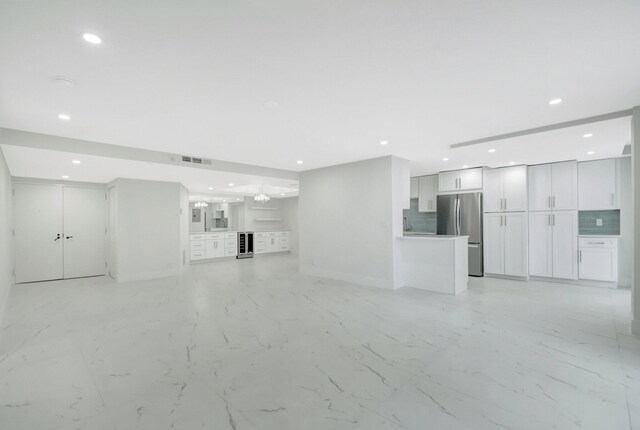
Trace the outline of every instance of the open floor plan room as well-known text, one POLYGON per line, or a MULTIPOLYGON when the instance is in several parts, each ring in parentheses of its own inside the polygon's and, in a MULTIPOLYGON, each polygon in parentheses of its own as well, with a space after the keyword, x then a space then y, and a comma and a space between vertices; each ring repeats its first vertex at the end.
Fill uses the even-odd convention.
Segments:
POLYGON ((639 2, 583 0, 511 2, 356 0, 226 2, 190 0, 167 2, 29 0, 0 2, 0 401, 0 430, 425 430, 603 430, 640 430, 640 171, 639 2))

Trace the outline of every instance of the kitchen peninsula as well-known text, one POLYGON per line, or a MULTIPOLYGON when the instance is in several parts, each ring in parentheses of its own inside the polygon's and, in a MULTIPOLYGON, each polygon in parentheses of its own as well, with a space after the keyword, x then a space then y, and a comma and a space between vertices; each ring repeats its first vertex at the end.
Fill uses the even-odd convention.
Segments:
POLYGON ((406 234, 396 238, 400 264, 400 275, 399 286, 404 287, 412 287, 434 292, 455 295, 459 294, 467 290, 468 276, 468 236, 448 236, 428 234, 406 234))

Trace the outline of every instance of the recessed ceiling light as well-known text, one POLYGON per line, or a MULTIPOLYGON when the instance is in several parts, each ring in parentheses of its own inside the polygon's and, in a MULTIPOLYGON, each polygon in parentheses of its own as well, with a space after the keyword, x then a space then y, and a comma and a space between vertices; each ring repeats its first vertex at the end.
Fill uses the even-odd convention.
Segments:
POLYGON ((298 159, 297 164, 303 164, 303 160, 299 160, 298 159))
POLYGON ((509 165, 515 165, 515 163, 516 162, 513 161, 509 162, 509 165))
POLYGON ((235 185, 233 183, 229 183, 228 185, 229 187, 233 187, 235 185))
POLYGON ((221 200, 224 202, 226 202, 226 199, 221 200))
POLYGON ((550 105, 556 105, 561 103, 562 101, 562 99, 560 98, 554 98, 555 99, 551 99, 549 102, 550 105))
POLYGON ((238 198, 235 200, 239 201, 242 199, 238 198))
POLYGON ((70 177, 67 175, 62 175, 62 179, 67 179, 70 177))
POLYGON ((81 164, 81 161, 79 160, 72 160, 72 164, 76 164, 77 165, 81 164))
POLYGON ((285 193, 282 193, 279 195, 284 196, 285 196, 285 193))
POLYGON ((488 150, 489 153, 493 153, 496 152, 496 149, 492 149, 494 148, 488 150))
POLYGON ((463 165, 462 168, 467 168, 470 166, 466 165, 463 165))
POLYGON ((588 150, 587 155, 591 155, 595 154, 595 151, 589 151, 588 150))
POLYGON ((67 114, 62 114, 62 113, 58 115, 58 118, 61 120, 67 121, 71 119, 71 117, 67 114))
POLYGON ((449 161, 449 158, 446 158, 446 157, 441 160, 445 161, 449 161))
POLYGON ((213 190, 213 187, 209 187, 209 190, 213 190))
POLYGON ((587 133, 582 136, 585 138, 589 138, 593 136, 593 134, 591 133, 587 133))
POLYGON ((384 146, 388 144, 388 141, 382 141, 381 140, 380 145, 382 145, 384 146))
POLYGON ((101 44, 102 40, 100 37, 94 34, 88 33, 84 33, 82 36, 85 41, 92 44, 101 44))

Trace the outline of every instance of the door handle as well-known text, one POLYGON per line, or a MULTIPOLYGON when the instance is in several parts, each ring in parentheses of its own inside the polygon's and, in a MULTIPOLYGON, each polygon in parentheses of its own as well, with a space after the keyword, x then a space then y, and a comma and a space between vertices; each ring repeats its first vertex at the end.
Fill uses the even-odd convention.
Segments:
POLYGON ((71 239, 74 237, 72 236, 66 236, 66 239, 71 239))
POLYGON ((57 234, 57 235, 54 240, 54 242, 60 239, 61 239, 61 234, 57 234))

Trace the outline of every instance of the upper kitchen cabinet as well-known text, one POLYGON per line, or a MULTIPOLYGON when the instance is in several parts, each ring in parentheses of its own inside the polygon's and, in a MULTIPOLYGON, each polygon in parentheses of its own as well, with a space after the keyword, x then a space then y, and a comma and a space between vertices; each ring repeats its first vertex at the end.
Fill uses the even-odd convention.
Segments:
POLYGON ((438 175, 431 175, 419 177, 419 183, 418 187, 419 191, 419 195, 418 208, 419 212, 436 212, 437 208, 438 180, 438 175))
POLYGON ((494 169, 488 169, 484 171, 483 187, 484 197, 484 211, 488 213, 493 212, 521 212, 526 211, 527 201, 527 170, 526 166, 517 166, 513 167, 494 169))
POLYGON ((562 210, 577 210, 577 162, 573 161, 568 162, 564 162, 531 166, 528 169, 529 211, 535 211, 562 210))
POLYGON ((411 177, 410 180, 410 198, 419 198, 419 177, 411 177))
POLYGON ((617 162, 614 158, 601 160, 582 162, 578 163, 578 204, 579 210, 604 210, 619 209, 617 185, 617 162))
POLYGON ((439 192, 452 192, 461 191, 482 189, 483 186, 482 179, 483 181, 482 168, 471 168, 473 169, 468 169, 453 171, 441 172, 439 175, 439 192))

